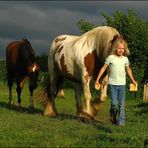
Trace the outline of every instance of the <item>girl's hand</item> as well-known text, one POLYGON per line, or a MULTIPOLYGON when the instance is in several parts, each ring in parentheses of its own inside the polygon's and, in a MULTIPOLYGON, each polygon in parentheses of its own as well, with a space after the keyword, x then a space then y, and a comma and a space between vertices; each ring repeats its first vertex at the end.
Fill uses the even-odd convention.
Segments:
POLYGON ((138 84, 137 81, 134 80, 133 83, 135 86, 138 84))
POLYGON ((95 89, 98 90, 100 89, 100 84, 97 82, 95 82, 95 89))

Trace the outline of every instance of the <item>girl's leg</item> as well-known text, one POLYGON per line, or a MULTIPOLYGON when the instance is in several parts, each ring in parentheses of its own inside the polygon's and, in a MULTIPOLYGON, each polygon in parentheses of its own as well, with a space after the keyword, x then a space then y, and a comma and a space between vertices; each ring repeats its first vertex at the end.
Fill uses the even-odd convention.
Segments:
POLYGON ((118 91, 117 86, 113 85, 108 85, 110 86, 111 96, 111 103, 110 114, 110 118, 112 123, 116 124, 116 118, 118 111, 118 91))
POLYGON ((124 125, 125 123, 125 85, 121 85, 119 90, 119 94, 118 99, 119 97, 119 113, 118 124, 120 125, 124 125))

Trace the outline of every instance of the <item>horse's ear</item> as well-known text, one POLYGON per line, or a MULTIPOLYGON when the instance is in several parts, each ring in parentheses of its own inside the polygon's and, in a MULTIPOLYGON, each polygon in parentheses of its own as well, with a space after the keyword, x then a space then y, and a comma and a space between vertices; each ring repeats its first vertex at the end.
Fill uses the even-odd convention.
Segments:
POLYGON ((36 60, 38 61, 39 60, 39 56, 36 56, 36 60))
POLYGON ((125 41, 128 41, 128 36, 126 35, 124 35, 123 38, 125 41))
POLYGON ((114 37, 111 42, 112 42, 113 45, 113 42, 117 40, 118 37, 119 39, 119 36, 117 35, 115 36, 114 37))
POLYGON ((40 57, 38 56, 36 56, 36 62, 40 67, 40 57))

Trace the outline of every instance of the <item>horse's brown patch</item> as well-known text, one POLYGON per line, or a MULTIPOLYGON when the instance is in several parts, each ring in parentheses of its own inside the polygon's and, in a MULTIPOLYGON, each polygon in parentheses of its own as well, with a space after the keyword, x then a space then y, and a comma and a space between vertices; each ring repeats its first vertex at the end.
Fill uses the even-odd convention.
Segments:
POLYGON ((55 53, 58 52, 59 47, 60 49, 61 44, 58 44, 55 48, 55 53))
POLYGON ((64 53, 61 57, 60 61, 61 67, 62 72, 64 72, 64 74, 68 74, 67 66, 66 66, 64 58, 64 53))
POLYGON ((62 72, 65 76, 66 77, 72 79, 74 79, 72 75, 68 72, 66 63, 65 62, 64 57, 64 53, 61 57, 60 62, 61 66, 61 70, 62 72))
POLYGON ((58 48, 57 51, 59 53, 62 51, 63 47, 64 46, 62 46, 58 48))
POLYGON ((97 57, 97 53, 94 49, 92 53, 88 53, 84 58, 84 64, 85 64, 88 75, 88 76, 86 77, 91 76, 94 78, 92 79, 96 79, 99 72, 104 63, 104 61, 99 59, 99 57, 97 57))
POLYGON ((95 56, 96 52, 94 50, 92 53, 88 53, 84 58, 84 63, 86 67, 87 71, 90 76, 92 75, 94 71, 95 60, 96 54, 95 56))
POLYGON ((58 38, 58 36, 55 40, 56 43, 60 41, 62 41, 66 39, 66 37, 62 38, 58 38))

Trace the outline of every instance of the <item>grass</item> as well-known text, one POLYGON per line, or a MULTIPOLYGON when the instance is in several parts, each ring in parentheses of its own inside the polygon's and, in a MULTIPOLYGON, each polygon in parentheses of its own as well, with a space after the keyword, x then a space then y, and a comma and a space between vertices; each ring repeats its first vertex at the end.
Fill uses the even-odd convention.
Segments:
MULTIPOLYGON (((126 103, 126 126, 119 127, 111 124, 109 118, 110 99, 108 98, 105 102, 100 105, 100 109, 96 117, 96 121, 91 121, 86 123, 82 122, 75 117, 76 110, 73 90, 66 88, 65 91, 65 99, 56 98, 56 104, 59 115, 51 118, 42 116, 43 107, 35 105, 35 111, 31 113, 28 109, 29 103, 29 92, 26 84, 22 93, 22 109, 19 110, 15 107, 11 109, 7 109, 8 97, 8 90, 6 86, 2 83, 0 83, 0 146, 3 147, 66 147, 148 147, 148 109, 148 104, 143 102, 142 98, 127 98, 126 103)), ((13 89, 14 102, 18 101, 16 100, 15 86, 13 89)))

